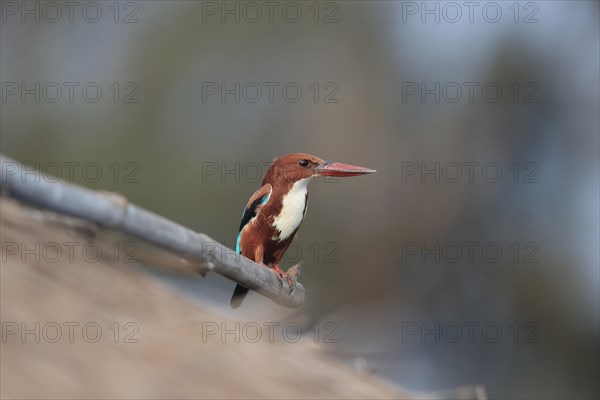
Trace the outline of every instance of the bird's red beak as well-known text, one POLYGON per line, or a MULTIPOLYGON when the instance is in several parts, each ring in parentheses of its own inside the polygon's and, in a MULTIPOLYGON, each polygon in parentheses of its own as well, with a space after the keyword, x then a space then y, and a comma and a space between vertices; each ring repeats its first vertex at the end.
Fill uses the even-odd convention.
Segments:
POLYGON ((325 176, 348 177, 362 175, 377 172, 374 170, 358 166, 329 161, 327 161, 322 165, 318 166, 315 170, 318 174, 316 175, 325 176))

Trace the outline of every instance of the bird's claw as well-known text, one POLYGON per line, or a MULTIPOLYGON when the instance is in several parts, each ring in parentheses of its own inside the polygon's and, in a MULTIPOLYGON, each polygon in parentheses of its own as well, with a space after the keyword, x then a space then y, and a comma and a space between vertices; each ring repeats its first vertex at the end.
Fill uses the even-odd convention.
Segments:
POLYGON ((301 264, 299 263, 287 269, 286 273, 292 280, 294 284, 291 291, 292 292, 294 291, 295 285, 299 278, 301 274, 301 264))
POLYGON ((294 289, 294 285, 295 285, 293 281, 289 275, 287 274, 285 274, 285 277, 287 281, 290 288, 290 293, 292 293, 294 289))
POLYGON ((293 292, 294 286, 294 282, 290 276, 285 272, 277 265, 274 265, 273 270, 277 277, 280 283, 280 287, 283 288, 283 280, 284 278, 287 282, 290 288, 290 292, 293 292))

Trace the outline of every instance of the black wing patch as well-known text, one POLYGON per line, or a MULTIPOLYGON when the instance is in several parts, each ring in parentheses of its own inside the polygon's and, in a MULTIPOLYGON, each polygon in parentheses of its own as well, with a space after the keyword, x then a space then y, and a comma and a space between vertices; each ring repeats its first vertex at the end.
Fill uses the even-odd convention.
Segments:
POLYGON ((257 208, 261 205, 265 204, 269 200, 270 194, 268 194, 263 196, 256 199, 249 207, 245 208, 240 225, 239 230, 240 232, 243 228, 243 227, 249 223, 249 221, 257 215, 257 208))
POLYGON ((243 228, 256 216, 258 212, 262 205, 266 204, 269 200, 272 190, 271 186, 261 188, 261 190, 269 191, 262 196, 258 197, 247 206, 244 210, 238 233, 236 240, 236 252, 241 255, 241 236, 243 228))

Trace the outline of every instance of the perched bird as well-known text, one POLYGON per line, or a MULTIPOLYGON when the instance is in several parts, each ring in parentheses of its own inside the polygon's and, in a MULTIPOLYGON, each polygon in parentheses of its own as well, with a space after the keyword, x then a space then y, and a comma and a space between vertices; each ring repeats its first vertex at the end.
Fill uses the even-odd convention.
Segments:
MULTIPOLYGON (((321 176, 347 177, 372 173, 376 170, 336 162, 326 161, 307 153, 295 153, 282 156, 274 161, 267 172, 260 188, 251 197, 244 210, 236 242, 236 252, 273 270, 282 284, 285 278, 292 289, 292 280, 278 265, 293 240, 306 212, 308 195, 307 187, 312 177, 321 176)), ((250 289, 237 284, 230 302, 233 309, 239 307, 250 289)))

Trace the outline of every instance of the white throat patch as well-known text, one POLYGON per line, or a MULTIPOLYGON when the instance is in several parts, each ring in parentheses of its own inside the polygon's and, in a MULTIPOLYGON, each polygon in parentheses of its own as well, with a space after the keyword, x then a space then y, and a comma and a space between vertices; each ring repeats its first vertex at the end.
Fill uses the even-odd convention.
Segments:
POLYGON ((291 189, 284 197, 282 201, 282 208, 280 214, 275 218, 273 223, 275 228, 279 231, 279 241, 285 240, 296 230, 303 220, 306 202, 307 187, 311 178, 305 178, 295 182, 291 189))

